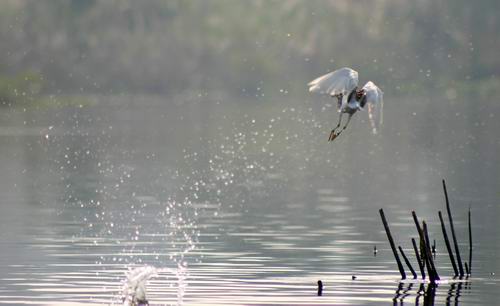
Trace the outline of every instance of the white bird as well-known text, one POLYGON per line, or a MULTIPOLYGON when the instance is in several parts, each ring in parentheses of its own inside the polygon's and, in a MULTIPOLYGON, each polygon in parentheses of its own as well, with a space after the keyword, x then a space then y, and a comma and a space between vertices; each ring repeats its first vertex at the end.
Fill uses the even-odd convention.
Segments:
POLYGON ((358 110, 363 110, 367 105, 369 119, 371 124, 373 133, 377 134, 377 128, 383 123, 383 92, 373 82, 369 81, 360 89, 358 89, 358 72, 350 68, 344 67, 317 78, 312 81, 308 84, 310 92, 316 92, 329 95, 334 98, 337 98, 337 107, 340 114, 338 124, 330 133, 329 141, 333 141, 342 131, 346 129, 352 117, 358 110), (337 129, 341 126, 342 116, 345 112, 349 115, 348 120, 341 130, 337 134, 337 129))

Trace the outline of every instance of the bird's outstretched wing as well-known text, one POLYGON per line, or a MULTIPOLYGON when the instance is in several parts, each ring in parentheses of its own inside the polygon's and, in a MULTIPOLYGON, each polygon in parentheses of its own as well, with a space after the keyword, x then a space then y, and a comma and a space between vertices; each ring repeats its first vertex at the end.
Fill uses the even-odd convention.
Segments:
POLYGON ((376 134, 378 129, 383 122, 383 91, 372 82, 370 81, 364 85, 362 89, 364 90, 366 97, 366 104, 364 104, 368 106, 368 114, 369 118, 372 128, 373 133, 376 134))
POLYGON ((358 84, 358 72, 350 68, 344 67, 317 78, 312 81, 308 84, 310 92, 317 92, 323 94, 328 94, 334 96, 341 94, 346 97, 358 84))

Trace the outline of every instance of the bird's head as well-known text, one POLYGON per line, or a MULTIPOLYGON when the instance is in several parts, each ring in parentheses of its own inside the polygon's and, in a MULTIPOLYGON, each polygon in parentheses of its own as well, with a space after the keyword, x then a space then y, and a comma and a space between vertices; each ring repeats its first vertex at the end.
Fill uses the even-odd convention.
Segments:
POLYGON ((360 100, 363 96, 364 94, 365 96, 365 91, 362 89, 358 91, 356 91, 356 96, 355 94, 356 100, 360 100))

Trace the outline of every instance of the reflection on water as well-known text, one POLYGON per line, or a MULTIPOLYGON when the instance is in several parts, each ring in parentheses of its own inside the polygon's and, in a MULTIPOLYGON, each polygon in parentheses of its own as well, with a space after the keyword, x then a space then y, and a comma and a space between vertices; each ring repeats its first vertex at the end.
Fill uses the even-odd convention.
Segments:
MULTIPOLYGON (((305 305, 413 304, 417 305, 450 304, 489 305, 495 303, 498 280, 489 274, 499 269, 495 255, 500 251, 495 225, 496 201, 488 194, 471 194, 454 190, 458 234, 466 237, 465 215, 470 204, 473 208, 473 230, 475 241, 473 278, 466 281, 444 281, 435 288, 426 284, 407 281, 401 283, 377 211, 382 206, 391 218, 391 228, 401 242, 409 241, 414 232, 409 211, 413 209, 428 222, 430 233, 437 241, 436 261, 442 276, 452 275, 435 211, 442 208, 440 180, 447 169, 429 169, 437 165, 407 151, 405 159, 377 142, 392 146, 394 134, 374 140, 354 131, 335 147, 328 144, 321 133, 326 120, 312 110, 285 108, 264 114, 230 110, 216 104, 194 107, 190 104, 173 104, 166 107, 163 99, 148 101, 132 99, 121 105, 104 99, 101 105, 31 112, 9 110, 4 112, 0 137, 1 192, 0 237, 2 252, 0 259, 0 304, 109 304, 120 299, 123 279, 130 268, 151 266, 159 269, 158 276, 147 281, 147 299, 153 304, 220 305, 260 305, 264 304, 305 305), (317 280, 324 283, 323 296, 317 296, 317 280), (174 272, 183 267, 182 278, 174 272), (355 152, 370 152, 369 156, 361 156, 355 152), (373 256, 374 245, 379 252, 373 256)), ((412 245, 401 245, 411 255, 412 245)))
POLYGON ((462 290, 469 292, 471 282, 467 279, 460 280, 458 279, 450 279, 438 284, 424 283, 399 283, 393 301, 394 305, 413 304, 410 302, 414 299, 416 305, 433 305, 437 304, 454 305, 458 305, 462 294, 462 290), (436 290, 444 290, 449 287, 445 301, 440 300, 436 301, 436 290))

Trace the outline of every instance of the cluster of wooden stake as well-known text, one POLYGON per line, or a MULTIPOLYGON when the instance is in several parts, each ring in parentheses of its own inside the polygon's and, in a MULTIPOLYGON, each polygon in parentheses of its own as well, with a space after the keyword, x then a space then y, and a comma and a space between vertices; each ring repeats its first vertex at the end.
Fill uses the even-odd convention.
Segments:
MULTIPOLYGON (((471 217, 470 207, 469 209, 468 216, 469 242, 469 261, 462 264, 462 262, 455 232, 445 180, 442 181, 445 196, 447 212, 449 220, 452 237, 456 256, 456 260, 452 250, 445 225, 443 219, 441 211, 438 213, 444 240, 455 275, 453 276, 462 278, 471 274, 472 246, 471 217)), ((431 283, 436 283, 440 278, 433 259, 431 247, 428 235, 427 226, 425 220, 420 224, 415 211, 412 211, 412 216, 418 232, 420 243, 420 253, 415 239, 411 238, 415 254, 423 280, 426 278, 425 267, 427 267, 427 274, 431 283)), ((399 270, 401 274, 402 279, 406 279, 406 274, 390 231, 389 226, 384 214, 383 209, 380 209, 380 215, 399 270)), ((398 246, 399 251, 412 274, 414 279, 417 279, 417 274, 411 265, 401 246, 398 246)))

